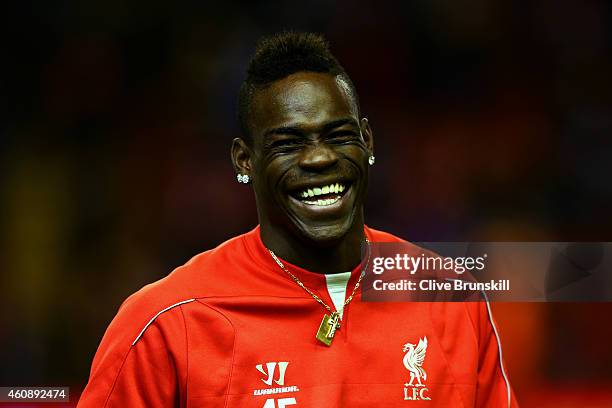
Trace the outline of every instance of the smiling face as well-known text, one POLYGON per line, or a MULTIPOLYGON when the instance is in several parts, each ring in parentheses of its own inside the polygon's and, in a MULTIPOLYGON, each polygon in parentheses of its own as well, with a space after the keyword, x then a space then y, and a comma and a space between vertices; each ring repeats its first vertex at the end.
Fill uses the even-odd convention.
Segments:
POLYGON ((366 119, 359 120, 357 106, 346 83, 342 78, 322 73, 298 72, 255 92, 252 99, 249 126, 252 137, 251 147, 242 142, 233 149, 234 164, 239 172, 248 172, 252 178, 262 232, 269 229, 281 237, 293 237, 323 245, 334 245, 350 231, 357 231, 363 228, 363 206, 368 180, 368 158, 372 150, 372 134, 366 119))

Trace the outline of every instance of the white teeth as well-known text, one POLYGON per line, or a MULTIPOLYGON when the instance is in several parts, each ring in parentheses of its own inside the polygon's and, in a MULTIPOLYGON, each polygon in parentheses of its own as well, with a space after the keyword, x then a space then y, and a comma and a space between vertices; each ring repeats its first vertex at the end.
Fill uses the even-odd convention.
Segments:
POLYGON ((309 204, 307 205, 321 206, 327 206, 336 203, 340 198, 340 196, 336 196, 335 198, 327 199, 320 199, 315 201, 311 201, 305 200, 304 203, 309 204))
MULTIPOLYGON (((337 194, 342 192, 346 189, 344 185, 340 183, 336 183, 325 186, 306 189, 299 194, 300 197, 305 198, 317 196, 327 194, 333 193, 337 194)), ((322 200, 325 201, 327 200, 322 200)))

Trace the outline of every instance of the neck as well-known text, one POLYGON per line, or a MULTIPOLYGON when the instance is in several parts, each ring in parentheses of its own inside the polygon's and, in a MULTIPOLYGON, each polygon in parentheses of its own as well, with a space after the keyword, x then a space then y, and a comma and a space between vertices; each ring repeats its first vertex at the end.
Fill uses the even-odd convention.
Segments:
POLYGON ((346 234, 336 242, 323 245, 312 240, 299 237, 284 229, 276 229, 268 225, 262 224, 260 228, 261 238, 265 246, 274 252, 278 257, 307 270, 320 273, 335 273, 351 271, 360 263, 362 245, 365 241, 363 220, 355 222, 346 234))

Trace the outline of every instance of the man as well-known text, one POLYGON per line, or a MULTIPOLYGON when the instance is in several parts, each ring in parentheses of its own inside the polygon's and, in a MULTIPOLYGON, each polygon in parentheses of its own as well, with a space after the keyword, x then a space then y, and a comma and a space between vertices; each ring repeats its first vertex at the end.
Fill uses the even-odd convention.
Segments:
POLYGON ((239 96, 239 116, 243 137, 234 140, 231 155, 239 183, 253 185, 260 226, 196 257, 165 278, 138 291, 124 302, 104 337, 93 362, 90 379, 78 406, 83 407, 372 407, 406 407, 413 404, 446 407, 500 407, 517 406, 504 373, 496 334, 485 303, 370 303, 361 301, 362 249, 375 242, 402 240, 364 226, 363 206, 370 166, 374 164, 373 133, 367 119, 360 117, 358 98, 353 84, 320 35, 297 33, 286 33, 262 40, 252 60, 239 96))

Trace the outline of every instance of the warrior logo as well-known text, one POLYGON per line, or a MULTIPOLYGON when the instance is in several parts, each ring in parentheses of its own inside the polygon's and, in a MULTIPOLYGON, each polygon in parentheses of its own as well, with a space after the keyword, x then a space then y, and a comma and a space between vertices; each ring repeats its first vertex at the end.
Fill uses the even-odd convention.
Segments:
MULTIPOLYGON (((267 376, 267 379, 261 379, 268 386, 272 385, 273 378, 276 366, 277 366, 277 362, 266 362, 267 375, 265 370, 264 369, 262 364, 259 364, 255 367, 258 371, 267 376)), ((278 380, 274 380, 278 385, 283 386, 284 384, 285 371, 289 363, 287 362, 278 362, 279 372, 279 376, 278 380)))
MULTIPOLYGON (((298 392, 299 388, 295 385, 289 386, 285 386, 285 375, 289 362, 268 362, 264 364, 256 364, 256 370, 265 376, 259 379, 270 388, 257 389, 253 390, 253 396, 298 392), (276 380, 276 372, 278 372, 278 377, 276 380), (280 387, 276 387, 277 384, 280 387)), ((281 404, 282 400, 279 400, 279 407, 281 404)), ((289 405, 289 402, 285 403, 289 405)))
POLYGON ((422 367, 425 359, 428 341, 426 336, 418 340, 418 344, 406 343, 403 347, 404 356, 403 361, 404 366, 410 373, 410 381, 404 384, 404 400, 430 400, 431 398, 427 396, 428 390, 422 382, 427 380, 427 374, 422 367), (416 384, 414 383, 416 379, 416 384))

